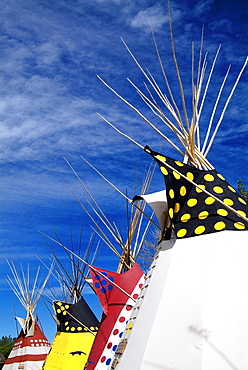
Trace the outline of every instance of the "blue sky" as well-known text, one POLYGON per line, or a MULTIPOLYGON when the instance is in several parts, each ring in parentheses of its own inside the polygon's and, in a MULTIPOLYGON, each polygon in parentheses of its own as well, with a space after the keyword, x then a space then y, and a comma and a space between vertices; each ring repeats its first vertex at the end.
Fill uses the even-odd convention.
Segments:
MULTIPOLYGON (((38 230, 53 236, 51 224, 66 245, 70 245, 70 227, 76 239, 83 221, 86 245, 90 231, 89 220, 66 186, 63 177, 78 197, 83 190, 63 158, 67 158, 76 170, 109 218, 117 220, 125 227, 125 201, 79 158, 83 155, 124 192, 128 189, 128 193, 132 196, 137 162, 141 175, 150 160, 144 152, 111 129, 95 112, 100 113, 142 145, 148 145, 158 152, 164 141, 96 78, 98 74, 166 132, 166 128, 158 122, 127 81, 128 77, 141 88, 144 78, 121 42, 120 37, 124 39, 143 67, 149 69, 162 84, 161 76, 148 21, 152 24, 167 74, 176 94, 177 88, 171 52, 166 1, 132 0, 10 0, 0 2, 1 13, 0 102, 1 221, 0 287, 1 303, 1 318, 0 335, 15 335, 15 324, 13 319, 12 296, 4 277, 9 271, 4 257, 11 259, 18 263, 37 265, 36 255, 45 260, 49 259, 49 252, 38 230)), ((202 26, 204 26, 204 52, 208 51, 209 65, 213 59, 218 46, 222 44, 209 94, 209 99, 202 117, 207 123, 214 98, 229 64, 232 65, 224 94, 224 99, 230 90, 245 60, 247 53, 247 1, 220 1, 215 0, 191 1, 171 1, 171 10, 176 51, 186 93, 190 92, 191 60, 191 42, 195 41, 195 49, 199 48, 202 26)), ((247 70, 243 75, 228 108, 213 147, 208 156, 209 160, 236 188, 237 179, 241 178, 248 188, 247 70)), ((38 311, 46 334, 51 341, 56 328, 42 304, 38 311)), ((103 246, 98 265, 115 268, 118 261, 111 251, 103 246)), ((165 143, 163 153, 181 160, 178 154, 165 143)), ((162 180, 158 174, 153 184, 153 190, 161 190, 162 180)), ((17 305, 19 317, 24 315, 23 310, 17 305)), ((94 298, 88 294, 86 298, 91 302, 94 298)))

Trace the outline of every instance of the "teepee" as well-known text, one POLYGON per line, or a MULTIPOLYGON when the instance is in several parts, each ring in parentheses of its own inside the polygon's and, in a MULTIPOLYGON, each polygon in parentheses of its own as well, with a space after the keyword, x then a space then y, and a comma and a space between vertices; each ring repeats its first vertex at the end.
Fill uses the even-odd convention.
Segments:
POLYGON ((46 277, 42 283, 39 282, 39 276, 40 268, 38 268, 33 280, 30 279, 29 265, 26 275, 21 267, 21 274, 19 274, 14 262, 7 261, 14 278, 7 276, 7 281, 15 294, 27 312, 25 319, 16 317, 22 328, 21 332, 18 336, 13 348, 8 357, 3 368, 5 370, 15 370, 19 369, 28 370, 35 370, 40 369, 50 349, 50 344, 39 326, 34 314, 38 302, 51 273, 52 265, 46 277))
MULTIPOLYGON (((83 296, 86 275, 85 273, 86 265, 72 255, 67 253, 66 259, 59 258, 49 245, 55 261, 55 267, 53 270, 53 276, 59 285, 59 289, 54 290, 54 287, 50 287, 50 295, 53 302, 53 307, 55 314, 53 316, 57 325, 57 330, 50 351, 42 368, 45 370, 83 369, 86 363, 98 329, 99 322, 95 315, 90 308, 83 296)), ((91 259, 91 264, 96 260, 99 243, 98 243, 92 257, 91 254, 94 243, 95 237, 91 236, 88 244, 82 256, 87 260, 91 259)), ((78 255, 82 254, 82 228, 81 228, 78 246, 76 249, 78 255)), ((56 233, 57 239, 47 238, 64 248, 64 245, 56 233)), ((71 241, 73 239, 71 234, 71 241)))
MULTIPOLYGON (((92 347, 86 367, 87 370, 100 369, 110 370, 116 350, 122 338, 127 321, 130 317, 134 306, 138 298, 143 285, 145 276, 137 261, 144 244, 146 236, 153 222, 152 215, 148 216, 145 212, 145 208, 146 204, 143 199, 139 200, 138 205, 131 204, 131 211, 129 216, 128 230, 126 239, 124 239, 122 232, 117 228, 116 224, 110 222, 77 173, 67 161, 69 165, 85 190, 84 199, 93 212, 92 214, 80 200, 73 194, 90 218, 94 225, 94 231, 118 257, 119 261, 116 272, 89 265, 92 286, 98 297, 103 310, 102 317, 99 324, 99 329, 92 347), (93 215, 97 215, 96 220, 93 215)), ((151 165, 143 178, 141 189, 144 193, 148 192, 155 167, 151 165)), ((125 198, 127 202, 132 203, 130 199, 105 178, 99 171, 83 158, 99 175, 119 192, 125 198)))
POLYGON ((144 273, 136 262, 132 268, 125 272, 121 273, 114 273, 110 271, 97 268, 93 268, 90 265, 90 269, 95 289, 104 311, 102 317, 99 327, 99 329, 90 353, 86 370, 101 369, 110 369, 115 352, 124 333, 126 323, 130 316, 135 303, 139 297, 140 291, 143 286, 144 280, 144 273))
MULTIPOLYGON (((155 211, 161 226, 161 238, 156 255, 148 272, 143 288, 116 354, 112 369, 124 370, 128 369, 137 370, 165 369, 186 370, 211 370, 244 369, 248 367, 248 353, 247 348, 248 326, 247 314, 248 310, 248 206, 236 191, 214 167, 206 157, 211 147, 230 100, 248 61, 246 60, 226 101, 215 126, 213 124, 219 101, 230 69, 225 76, 217 94, 213 110, 210 115, 205 137, 200 134, 202 111, 219 52, 218 48, 207 78, 207 55, 203 58, 203 41, 201 45, 197 72, 194 76, 194 53, 192 57, 192 79, 191 120, 189 117, 183 85, 176 57, 171 20, 170 31, 173 58, 180 91, 183 112, 180 111, 168 82, 155 38, 154 41, 162 73, 168 93, 164 93, 150 72, 143 69, 125 43, 127 49, 146 79, 146 94, 130 81, 132 85, 150 109, 175 135, 175 140, 161 132, 152 122, 101 79, 104 84, 126 103, 180 153, 181 160, 175 160, 140 144, 135 140, 123 134, 155 159, 158 164, 165 180, 165 188, 154 194, 142 195, 136 199, 144 198, 155 211), (167 108, 168 114, 164 112, 161 106, 167 108)), ((102 117, 105 121, 122 134, 112 123, 102 117)))

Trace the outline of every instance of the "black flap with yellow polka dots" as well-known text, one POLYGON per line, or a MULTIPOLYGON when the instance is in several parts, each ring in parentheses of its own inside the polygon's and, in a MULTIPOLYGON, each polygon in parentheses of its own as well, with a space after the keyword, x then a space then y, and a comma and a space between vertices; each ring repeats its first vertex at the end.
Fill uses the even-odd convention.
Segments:
POLYGON ((168 205, 169 213, 177 238, 190 237, 225 230, 248 230, 248 223, 225 206, 229 206, 247 218, 248 212, 248 207, 245 201, 236 191, 233 187, 228 184, 224 177, 215 170, 201 170, 192 166, 170 158, 151 150, 147 145, 144 150, 151 155, 158 163, 165 180, 168 205), (221 204, 215 199, 200 189, 204 189, 222 201, 225 204, 221 204), (181 174, 200 186, 198 188, 180 175, 181 174), (167 167, 163 163, 167 164, 177 171, 172 170, 167 167))
POLYGON ((60 332, 72 332, 77 333, 84 332, 88 332, 88 328, 95 333, 98 329, 99 322, 83 298, 81 298, 78 302, 74 304, 70 304, 58 301, 54 301, 54 306, 57 318, 59 322, 57 329, 60 332))

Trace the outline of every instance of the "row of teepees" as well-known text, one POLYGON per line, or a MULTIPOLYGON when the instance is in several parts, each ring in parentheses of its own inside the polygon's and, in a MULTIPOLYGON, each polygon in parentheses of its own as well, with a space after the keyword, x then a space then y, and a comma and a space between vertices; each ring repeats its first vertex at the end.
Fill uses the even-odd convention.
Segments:
MULTIPOLYGON (((9 264, 12 273, 17 285, 16 287, 9 276, 7 279, 11 287, 26 308, 32 310, 32 315, 27 314, 34 319, 34 310, 40 297, 52 304, 54 311, 53 317, 57 326, 57 332, 50 349, 49 343, 42 358, 37 348, 33 350, 33 354, 29 359, 28 355, 30 343, 43 343, 44 334, 35 322, 35 331, 22 330, 5 366, 10 370, 19 369, 39 369, 43 364, 42 369, 47 370, 71 368, 76 369, 81 369, 88 363, 94 365, 97 358, 102 363, 102 351, 107 353, 106 363, 110 362, 121 339, 120 333, 124 332, 126 321, 130 317, 132 305, 136 300, 144 279, 144 274, 137 264, 133 269, 130 260, 134 261, 141 251, 151 220, 148 220, 145 233, 140 236, 144 213, 137 212, 137 207, 132 207, 130 218, 129 232, 126 242, 122 239, 121 232, 108 220, 87 189, 86 190, 92 202, 86 201, 99 220, 94 220, 93 216, 84 208, 96 228, 90 239, 85 252, 81 246, 82 238, 82 229, 80 233, 80 241, 76 251, 73 247, 73 242, 70 250, 65 246, 54 229, 55 239, 43 233, 44 239, 52 254, 53 261, 50 268, 41 261, 49 271, 48 275, 41 288, 37 286, 39 270, 32 282, 29 275, 29 269, 26 278, 23 269, 19 275, 13 262, 9 264), (116 274, 110 271, 97 269, 92 266, 98 255, 100 247, 100 243, 94 246, 95 239, 97 235, 115 252, 119 259, 119 264, 116 274), (87 280, 98 295, 104 311, 98 332, 99 322, 86 302, 83 297, 83 290, 87 280), (51 247, 48 240, 64 248, 69 262, 69 267, 61 261, 51 247), (105 277, 109 275, 108 294, 102 294, 101 289, 95 289, 98 284, 99 276, 105 277), (59 285, 59 290, 46 281, 51 275, 59 285), (109 347, 109 340, 114 329, 116 333, 112 339, 112 346, 109 347), (94 359, 88 358, 94 341, 93 352, 94 359), (120 252, 113 246, 117 239, 120 248, 120 252), (92 277, 90 280, 86 272, 89 266, 92 277), (19 338, 30 338, 22 342, 21 348, 19 338), (44 293, 45 284, 49 293, 44 293), (17 356, 16 352, 17 345, 19 350, 17 356), (89 261, 93 249, 93 257, 89 261)), ((153 169, 149 169, 143 180, 142 191, 146 192, 150 185, 153 169)), ((141 210, 145 202, 140 201, 141 210)), ((24 320, 25 326, 32 326, 24 320)), ((31 320, 33 327, 35 321, 31 320)))
MULTIPOLYGON (((73 366, 74 369, 81 369, 84 364, 86 369, 93 369, 104 366, 110 368, 115 352, 120 342, 125 330, 126 324, 131 315, 133 307, 138 297, 144 282, 144 274, 139 265, 135 263, 144 242, 144 235, 140 237, 140 230, 144 212, 131 211, 128 236, 125 242, 121 236, 121 231, 113 224, 109 221, 84 184, 75 171, 75 170, 70 166, 81 183, 85 191, 84 198, 87 204, 93 212, 89 212, 84 204, 77 199, 94 224, 95 232, 118 257, 119 261, 117 272, 97 268, 88 262, 87 253, 82 258, 79 253, 68 248, 59 240, 55 240, 48 237, 64 248, 69 257, 73 259, 73 265, 76 265, 75 259, 79 260, 75 269, 91 286, 98 297, 103 310, 102 318, 101 318, 97 332, 93 333, 95 337, 90 346, 87 346, 85 342, 75 334, 76 328, 74 319, 73 325, 74 329, 71 335, 75 340, 74 346, 69 353, 69 348, 62 347, 60 341, 60 348, 56 342, 56 336, 50 352, 43 367, 43 370, 62 369, 73 366), (57 355, 59 348, 64 360, 59 362, 57 355), (86 265, 89 268, 91 279, 84 273, 86 265), (114 245, 115 242, 119 246, 120 252, 114 245), (97 221, 93 218, 94 213, 97 217, 97 221), (71 360, 73 354, 75 361, 71 360)), ((62 316, 68 313, 69 309, 65 304, 60 302, 63 308, 57 306, 57 311, 61 314, 56 316, 61 326, 61 322, 67 321, 67 325, 65 329, 69 327, 67 314, 64 319, 62 316)), ((145 193, 149 187, 153 170, 149 169, 143 181, 142 189, 145 193)), ((79 300, 81 316, 87 312, 88 308, 82 306, 83 297, 79 300)), ((85 330, 89 335, 93 327, 85 326, 85 330)), ((148 223, 145 227, 145 236, 151 222, 150 217, 148 223)), ((140 201, 139 209, 143 209, 144 201, 140 201)), ((83 321, 86 324, 85 316, 83 321)), ((61 329, 59 329, 61 338, 61 329)))
MULTIPOLYGON (((192 118, 188 113, 182 80, 176 56, 171 20, 170 33, 172 52, 181 97, 182 113, 172 93, 155 38, 153 34, 158 59, 165 82, 166 94, 150 72, 144 70, 125 43, 126 48, 146 79, 145 92, 129 81, 152 112, 175 134, 175 141, 163 133, 138 110, 100 78, 102 82, 127 104, 180 154, 180 160, 171 158, 139 143, 122 132, 106 119, 101 117, 117 131, 149 154, 160 169, 165 182, 165 189, 160 189, 157 193, 147 194, 152 176, 148 175, 140 194, 132 200, 122 193, 134 210, 129 229, 127 240, 123 240, 117 227, 109 221, 71 165, 70 166, 84 188, 84 203, 75 196, 94 224, 94 231, 116 254, 120 261, 117 272, 94 267, 87 258, 66 247, 60 240, 55 241, 67 251, 73 268, 72 278, 62 267, 59 274, 64 287, 78 286, 76 290, 70 290, 70 300, 54 300, 58 329, 50 352, 43 366, 44 370, 61 369, 134 370, 170 369, 181 370, 246 369, 248 365, 248 354, 247 350, 248 324, 247 316, 248 308, 248 206, 236 191, 214 167, 206 157, 210 149, 231 98, 248 61, 246 60, 227 99, 217 124, 213 127, 214 119, 230 68, 225 76, 217 94, 203 141, 200 132, 204 131, 201 122, 201 116, 220 48, 218 49, 207 77, 207 55, 203 57, 203 36, 195 75, 194 52, 192 47, 192 118), (145 203, 149 204, 157 218, 161 235, 154 258, 145 276, 137 261, 150 225, 155 223, 145 210, 145 203), (99 323, 83 298, 79 282, 87 278, 86 267, 90 272, 90 283, 98 297, 103 309, 103 315, 99 323), (143 228, 139 226, 144 216, 148 219, 148 225, 143 228), (88 210, 87 205, 97 217, 97 221, 88 210)), ((34 323, 33 311, 28 311, 28 316, 24 321, 22 339, 34 323)), ((18 350, 15 346, 5 368, 14 369, 8 362, 16 356, 18 350)), ((17 277, 19 289, 25 294, 26 287, 22 287, 17 277)), ((13 274, 17 276, 15 268, 11 266, 13 274)))

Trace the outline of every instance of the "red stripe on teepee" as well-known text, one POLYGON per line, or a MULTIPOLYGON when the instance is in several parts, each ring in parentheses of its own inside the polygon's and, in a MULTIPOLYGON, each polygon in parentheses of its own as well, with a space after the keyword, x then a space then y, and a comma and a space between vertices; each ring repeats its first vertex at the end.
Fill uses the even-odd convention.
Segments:
POLYGON ((14 364, 22 364, 26 362, 43 362, 46 358, 50 348, 50 344, 44 334, 41 330, 35 321, 35 325, 34 336, 26 337, 22 329, 20 333, 10 354, 5 364, 7 365, 14 364))
POLYGON ((22 363, 28 361, 33 362, 40 361, 44 361, 46 358, 47 354, 32 355, 28 354, 27 355, 17 356, 10 358, 9 357, 5 363, 5 364, 22 363))

